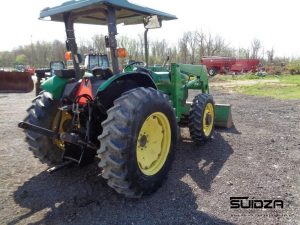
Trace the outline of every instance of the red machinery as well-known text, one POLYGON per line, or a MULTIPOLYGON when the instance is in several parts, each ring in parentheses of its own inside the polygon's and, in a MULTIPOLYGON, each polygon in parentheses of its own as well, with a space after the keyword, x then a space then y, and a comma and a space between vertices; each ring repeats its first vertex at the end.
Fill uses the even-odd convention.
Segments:
POLYGON ((33 67, 27 67, 25 70, 26 73, 27 71, 30 75, 34 75, 35 73, 35 68, 33 67))
POLYGON ((0 71, 0 93, 27 93, 32 91, 34 87, 34 84, 30 73, 26 72, 12 72, 0 71))
POLYGON ((209 75, 212 76, 216 75, 218 73, 225 73, 229 71, 230 71, 231 66, 235 64, 236 62, 236 58, 232 57, 223 57, 214 56, 210 57, 204 57, 202 58, 200 63, 206 66, 209 75))
POLYGON ((232 66, 230 70, 233 72, 237 73, 250 72, 248 71, 256 72, 257 70, 257 68, 260 62, 258 59, 237 59, 235 64, 233 65, 232 66))
POLYGON ((259 61, 258 59, 237 59, 233 57, 223 57, 214 56, 210 57, 204 57, 202 58, 200 63, 206 66, 209 74, 211 76, 217 75, 215 74, 219 73, 225 73, 230 72, 239 73, 252 71, 256 71, 259 61))

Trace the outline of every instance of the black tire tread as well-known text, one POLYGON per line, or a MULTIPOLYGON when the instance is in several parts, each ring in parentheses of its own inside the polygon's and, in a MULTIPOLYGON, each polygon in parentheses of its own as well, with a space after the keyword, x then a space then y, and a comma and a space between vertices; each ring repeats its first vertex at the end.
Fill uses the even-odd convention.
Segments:
MULTIPOLYGON (((24 122, 28 122, 32 124, 50 129, 55 115, 55 110, 57 110, 57 102, 53 100, 52 96, 49 92, 44 92, 37 96, 34 100, 31 106, 27 109, 28 115, 25 117, 24 122)), ((50 138, 40 134, 31 131, 25 130, 26 137, 25 140, 29 145, 29 149, 33 154, 36 157, 43 163, 50 165, 61 162, 62 158, 62 152, 53 142, 50 138)))
MULTIPOLYGON (((99 166, 103 169, 102 174, 103 178, 107 179, 107 184, 111 187, 118 193, 130 198, 138 198, 147 193, 143 193, 140 189, 133 185, 128 177, 128 172, 126 166, 126 155, 129 147, 127 141, 131 139, 129 127, 134 121, 134 117, 131 112, 135 112, 135 102, 143 101, 144 103, 148 103, 155 99, 165 104, 170 104, 167 96, 160 92, 152 88, 144 88, 140 87, 128 91, 122 94, 122 96, 114 101, 114 106, 108 110, 108 117, 103 123, 102 121, 103 133, 98 138, 101 144, 98 154, 101 159, 99 166)), ((158 188, 163 183, 159 183, 153 190, 158 188)))
POLYGON ((202 121, 203 113, 207 103, 208 102, 214 103, 213 99, 211 95, 204 93, 202 93, 194 97, 189 116, 189 121, 188 125, 190 133, 191 138, 194 142, 198 144, 202 144, 206 142, 210 139, 212 134, 214 132, 214 128, 211 133, 207 138, 203 132, 203 125, 202 121))

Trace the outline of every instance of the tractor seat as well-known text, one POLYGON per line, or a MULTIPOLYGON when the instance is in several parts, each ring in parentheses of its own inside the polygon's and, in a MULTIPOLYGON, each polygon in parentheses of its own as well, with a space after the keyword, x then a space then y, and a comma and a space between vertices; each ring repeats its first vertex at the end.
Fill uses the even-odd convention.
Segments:
MULTIPOLYGON (((69 78, 73 78, 77 77, 75 75, 75 70, 73 69, 63 69, 59 70, 55 70, 54 73, 54 74, 59 77, 69 79, 69 78)), ((82 77, 83 76, 85 71, 82 68, 80 71, 80 77, 82 77)))
POLYGON ((75 70, 73 69, 62 69, 60 70, 55 70, 54 73, 56 76, 63 78, 75 78, 75 70))
POLYGON ((92 72, 95 77, 98 77, 104 80, 106 80, 113 76, 113 75, 112 71, 108 68, 96 67, 92 69, 92 72))

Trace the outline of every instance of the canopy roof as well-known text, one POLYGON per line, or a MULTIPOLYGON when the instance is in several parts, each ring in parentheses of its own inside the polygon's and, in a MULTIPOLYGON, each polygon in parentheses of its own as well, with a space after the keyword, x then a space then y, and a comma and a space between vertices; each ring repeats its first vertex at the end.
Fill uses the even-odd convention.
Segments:
POLYGON ((172 20, 178 18, 174 15, 170 14, 149 8, 130 3, 126 0, 73 0, 63 3, 62 5, 42 10, 40 14, 40 18, 50 17, 52 21, 58 21, 63 22, 63 13, 71 12, 76 18, 75 23, 92 24, 103 25, 107 25, 106 14, 107 6, 110 5, 116 8, 116 15, 117 23, 124 23, 125 25, 136 24, 142 24, 145 16, 151 16, 156 15, 162 20, 172 20))

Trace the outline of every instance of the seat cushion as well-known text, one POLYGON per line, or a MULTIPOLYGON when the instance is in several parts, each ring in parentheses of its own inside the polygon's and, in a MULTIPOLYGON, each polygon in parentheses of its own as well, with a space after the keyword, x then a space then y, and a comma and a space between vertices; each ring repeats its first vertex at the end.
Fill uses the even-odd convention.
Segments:
POLYGON ((63 78, 75 78, 75 70, 73 69, 64 69, 60 70, 55 70, 54 72, 56 76, 63 78))

